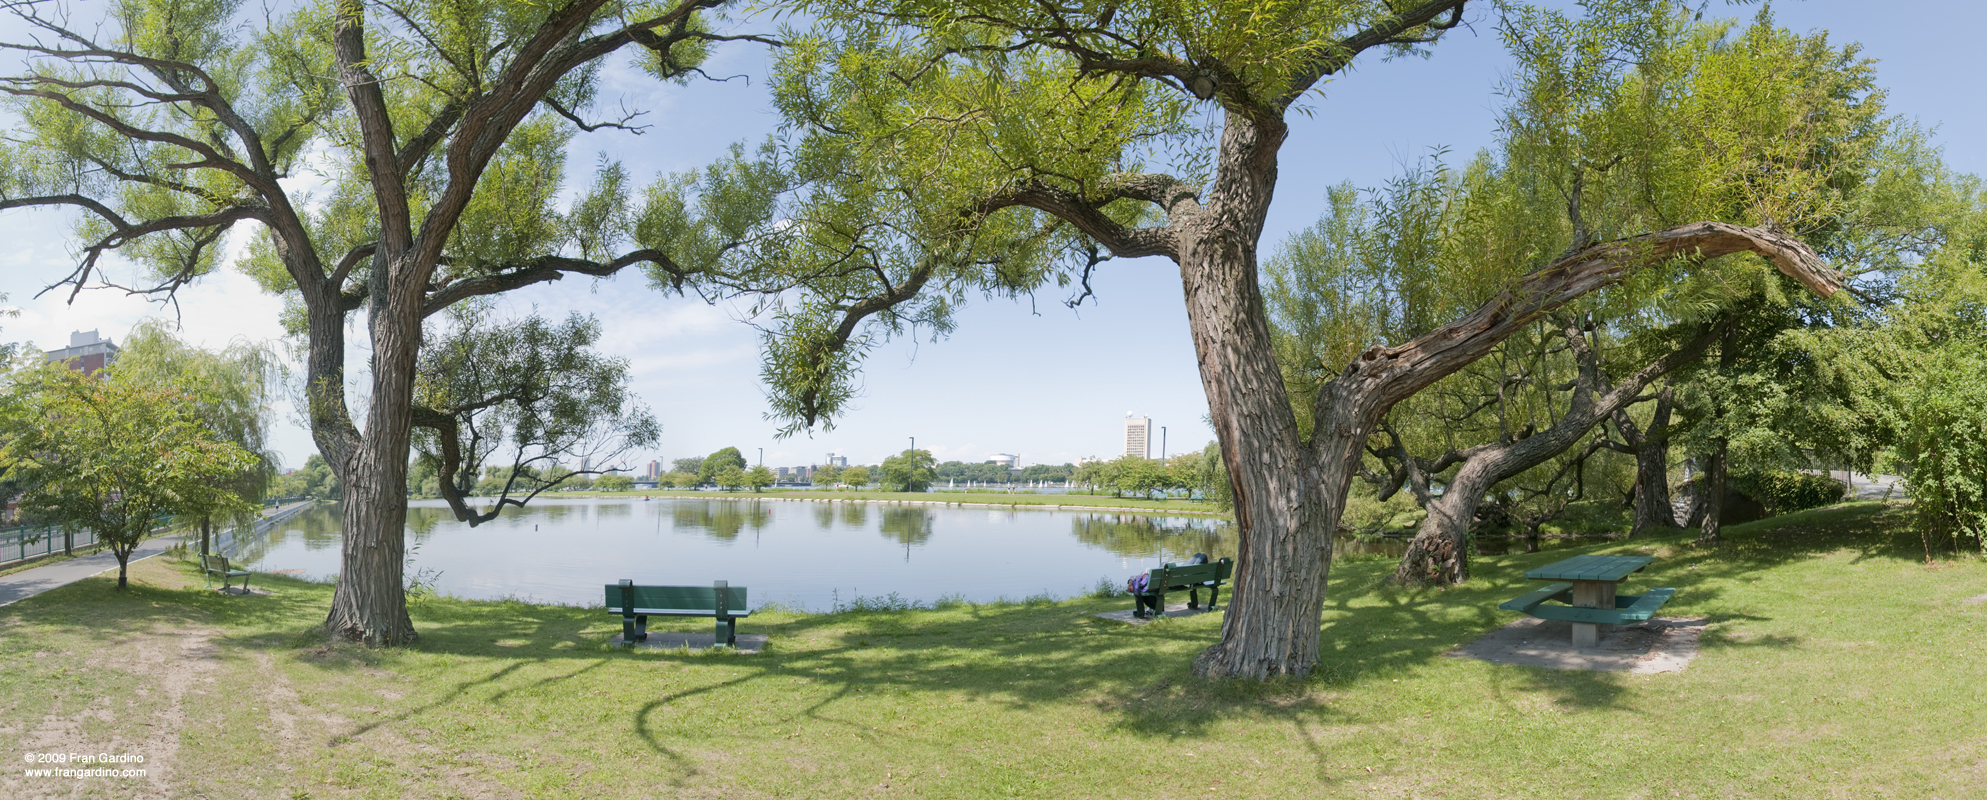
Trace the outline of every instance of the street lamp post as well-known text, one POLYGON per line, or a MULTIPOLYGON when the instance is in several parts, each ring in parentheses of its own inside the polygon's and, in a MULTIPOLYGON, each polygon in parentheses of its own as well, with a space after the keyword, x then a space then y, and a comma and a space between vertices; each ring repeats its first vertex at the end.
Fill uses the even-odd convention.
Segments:
POLYGON ((1166 426, 1162 426, 1162 456, 1161 460, 1164 461, 1166 457, 1166 433, 1167 429, 1166 426))
POLYGON ((758 466, 763 466, 763 446, 758 449, 758 466))
POLYGON ((911 450, 916 450, 915 443, 915 437, 909 437, 910 441, 911 450))

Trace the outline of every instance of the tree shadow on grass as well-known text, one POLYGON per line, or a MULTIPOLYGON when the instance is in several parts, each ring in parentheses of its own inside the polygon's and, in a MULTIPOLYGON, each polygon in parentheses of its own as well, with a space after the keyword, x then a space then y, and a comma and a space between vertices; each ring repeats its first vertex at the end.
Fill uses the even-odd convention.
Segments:
MULTIPOLYGON (((679 782, 697 773, 696 760, 676 742, 714 734, 771 740, 811 727, 829 727, 882 745, 901 735, 874 726, 876 710, 849 705, 881 695, 908 694, 1022 711, 1077 705, 1097 710, 1111 729, 1158 743, 1208 737, 1222 720, 1253 717, 1285 726, 1308 748, 1322 782, 1332 782, 1324 729, 1377 721, 1333 703, 1336 689, 1408 676, 1439 662, 1442 654, 1515 618, 1495 606, 1538 585, 1521 577, 1524 570, 1584 552, 1663 552, 1629 587, 1675 586, 1683 605, 1717 605, 1733 580, 1789 561, 1850 548, 1858 559, 1917 559, 1884 518, 1897 510, 1877 505, 1732 527, 1720 549, 1692 548, 1687 533, 1530 554, 1478 558, 1477 578, 1465 586, 1439 590, 1390 587, 1379 582, 1392 565, 1378 562, 1339 565, 1326 601, 1320 664, 1313 678, 1263 684, 1198 680, 1190 674, 1191 659, 1219 636, 1218 616, 1163 620, 1137 628, 1091 616, 1128 605, 1129 600, 961 605, 937 609, 863 610, 829 614, 762 613, 743 621, 742 630, 772 636, 767 651, 754 655, 608 651, 603 643, 620 629, 617 616, 602 609, 440 599, 413 603, 420 640, 399 651, 325 646, 319 628, 329 587, 257 576, 278 593, 264 598, 139 588, 108 608, 86 611, 29 607, 34 622, 95 628, 142 623, 229 625, 228 646, 298 651, 298 662, 318 671, 350 672, 437 654, 470 661, 469 673, 346 735, 359 736, 385 725, 415 724, 477 704, 501 707, 552 691, 625 708, 625 732, 666 760, 679 782), (714 696, 746 709, 703 734, 694 727, 714 696), (797 682, 804 697, 781 703, 765 684, 774 679, 797 682)), ((1563 707, 1625 709, 1630 676, 1509 667, 1493 674, 1494 696, 1545 696, 1563 707)), ((1707 647, 1791 647, 1799 642, 1787 636, 1734 641, 1709 636, 1707 647)), ((660 620, 656 630, 707 630, 708 619, 660 620)), ((1766 620, 1743 609, 1726 609, 1713 623, 1766 620)))

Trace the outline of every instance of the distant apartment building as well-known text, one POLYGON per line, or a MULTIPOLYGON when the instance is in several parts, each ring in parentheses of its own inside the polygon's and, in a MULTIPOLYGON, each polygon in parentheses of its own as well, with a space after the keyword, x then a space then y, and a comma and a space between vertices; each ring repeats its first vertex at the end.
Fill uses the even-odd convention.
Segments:
POLYGON ((1135 417, 1128 414, 1124 422, 1124 455, 1150 459, 1150 434, 1152 425, 1149 417, 1135 417))
POLYGON ((109 340, 101 338, 98 330, 72 332, 69 347, 47 353, 47 362, 65 362, 71 369, 78 370, 87 375, 92 375, 114 363, 120 349, 109 340))
POLYGON ((656 480, 660 474, 660 462, 653 460, 647 465, 646 477, 652 481, 656 480))
POLYGON ((987 461, 993 463, 1002 464, 1011 470, 1020 468, 1020 458, 1018 454, 995 454, 988 457, 987 461))
POLYGON ((847 456, 837 456, 831 453, 826 456, 826 465, 840 467, 844 468, 849 466, 847 456))

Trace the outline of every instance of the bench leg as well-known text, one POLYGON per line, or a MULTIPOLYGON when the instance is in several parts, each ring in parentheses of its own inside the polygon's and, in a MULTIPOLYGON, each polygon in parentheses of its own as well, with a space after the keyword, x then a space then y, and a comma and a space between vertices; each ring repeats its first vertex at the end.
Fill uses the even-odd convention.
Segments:
POLYGON ((1189 589, 1189 597, 1188 610, 1197 610, 1199 607, 1199 587, 1193 587, 1189 589))
POLYGON ((725 646, 731 646, 735 644, 735 618, 717 618, 716 625, 715 644, 725 646))
POLYGON ((646 640, 646 615, 623 616, 623 632, 622 636, 623 644, 631 644, 646 640))
POLYGON ((1572 623, 1572 645, 1577 648, 1585 648, 1596 647, 1598 643, 1599 625, 1594 623, 1577 623, 1572 623))

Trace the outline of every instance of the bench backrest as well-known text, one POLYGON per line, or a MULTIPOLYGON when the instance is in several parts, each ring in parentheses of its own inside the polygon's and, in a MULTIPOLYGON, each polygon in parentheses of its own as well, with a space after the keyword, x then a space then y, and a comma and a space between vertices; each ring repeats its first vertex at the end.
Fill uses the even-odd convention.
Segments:
POLYGON ((1169 563, 1159 568, 1152 569, 1148 576, 1148 585, 1151 589, 1185 587, 1227 580, 1232 576, 1233 560, 1225 557, 1214 562, 1196 565, 1178 565, 1169 563))
POLYGON ((748 610, 747 587, 731 587, 724 581, 717 581, 711 586, 638 586, 629 581, 623 581, 618 584, 605 585, 605 605, 609 611, 621 613, 639 613, 644 610, 711 611, 721 615, 748 610))
POLYGON ((210 554, 202 556, 202 566, 204 571, 219 571, 224 572, 229 571, 228 561, 226 557, 217 555, 210 554))

